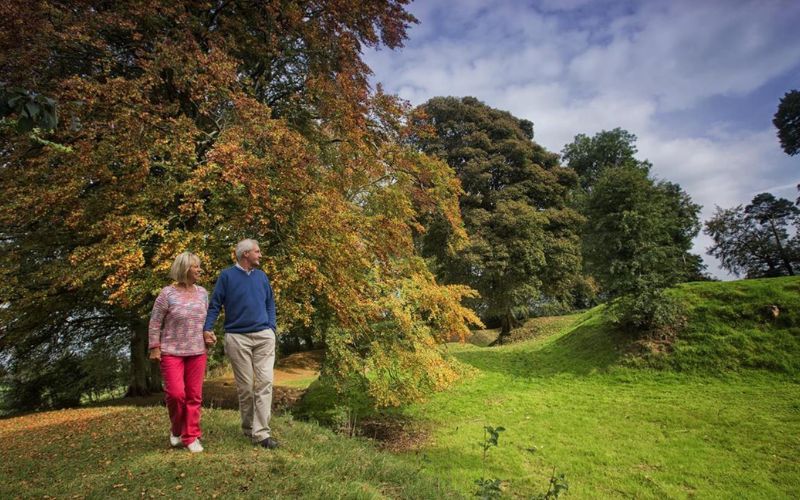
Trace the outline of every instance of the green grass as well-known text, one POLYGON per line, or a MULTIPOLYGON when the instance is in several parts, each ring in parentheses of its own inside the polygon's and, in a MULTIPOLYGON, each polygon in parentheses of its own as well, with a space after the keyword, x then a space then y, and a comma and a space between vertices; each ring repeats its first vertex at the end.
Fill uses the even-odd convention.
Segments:
MULTIPOLYGON (((632 337, 609 326, 602 306, 581 314, 530 321, 512 335, 519 343, 494 348, 448 344, 449 353, 473 370, 459 385, 424 402, 396 411, 430 433, 419 451, 392 454, 379 451, 367 440, 345 438, 314 424, 279 416, 273 419, 275 434, 285 445, 274 453, 253 447, 240 436, 238 411, 216 409, 203 411, 205 454, 193 455, 166 447, 167 417, 165 408, 99 407, 50 412, 0 419, 0 498, 53 496, 102 498, 110 496, 334 498, 452 498, 473 496, 476 478, 500 478, 507 498, 527 498, 545 491, 553 468, 567 476, 570 498, 800 498, 800 330, 800 278, 724 283, 691 283, 672 292, 684 302, 688 325, 672 345, 672 351, 633 356, 632 337), (485 425, 507 428, 483 463, 480 446, 485 425), (765 309, 777 304, 782 314, 772 319, 765 309)), ((354 416, 323 381, 315 381, 298 412, 340 427, 354 416)), ((360 408, 358 419, 370 415, 360 408)))
POLYGON ((287 387, 302 389, 306 389, 314 382, 318 379, 318 375, 314 375, 314 376, 291 380, 284 381, 281 385, 287 387))
POLYGON ((793 277, 749 280, 723 283, 691 283, 682 285, 673 292, 686 306, 686 314, 689 320, 686 330, 679 337, 670 356, 658 356, 647 360, 654 366, 679 371, 697 371, 721 373, 754 369, 790 374, 795 376, 800 375, 800 279, 793 277), (779 307, 780 312, 778 318, 772 318, 768 311, 772 305, 779 307))
POLYGON ((169 449, 167 442, 168 422, 165 408, 102 407, 40 413, 0 420, 0 469, 3 479, 0 483, 0 498, 57 496, 62 497, 131 497, 208 498, 219 497, 278 498, 451 498, 455 495, 428 473, 419 471, 416 465, 377 450, 366 440, 346 439, 318 426, 283 417, 273 418, 273 430, 284 446, 279 450, 269 451, 251 445, 240 434, 238 412, 229 410, 205 410, 203 416, 205 453, 194 455, 182 450, 169 449))
MULTIPOLYGON (((571 498, 631 497, 636 498, 800 498, 800 396, 798 331, 800 307, 800 280, 793 278, 725 283, 691 283, 674 291, 685 302, 689 325, 676 342, 673 354, 631 358, 630 337, 614 330, 606 321, 602 307, 556 321, 534 321, 526 325, 531 340, 494 349, 467 345, 450 348, 457 359, 479 369, 479 374, 447 392, 404 411, 434 430, 430 443, 423 450, 425 470, 448 479, 450 485, 466 497, 476 490, 474 480, 481 477, 503 478, 505 495, 522 498, 544 492, 553 467, 567 476, 571 498), (484 425, 505 427, 497 448, 492 448, 484 465, 480 448, 484 425), (767 320, 763 308, 776 303, 782 312, 777 320, 767 320)), ((419 462, 419 452, 403 455, 410 465, 419 462)))

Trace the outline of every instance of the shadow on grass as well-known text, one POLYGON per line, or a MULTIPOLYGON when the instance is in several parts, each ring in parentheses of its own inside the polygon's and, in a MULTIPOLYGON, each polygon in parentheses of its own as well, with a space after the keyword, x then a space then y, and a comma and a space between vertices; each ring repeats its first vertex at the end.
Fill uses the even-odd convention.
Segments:
POLYGON ((579 323, 568 332, 549 340, 466 351, 454 354, 458 359, 483 371, 499 373, 514 377, 545 377, 566 374, 582 376, 604 371, 619 361, 630 341, 625 335, 594 318, 588 318, 579 323))
POLYGON ((241 434, 237 414, 227 411, 209 411, 203 415, 203 437, 206 451, 198 455, 168 446, 168 421, 165 410, 157 408, 106 407, 47 412, 0 422, 0 473, 6 480, 0 482, 0 498, 28 498, 49 496, 107 498, 111 497, 256 498, 452 498, 457 497, 432 477, 420 477, 419 468, 379 454, 364 441, 341 439, 315 426, 299 423, 287 418, 274 419, 274 428, 283 442, 281 449, 268 451, 251 445, 241 434))
MULTIPOLYGON (((238 398, 235 385, 224 380, 209 380, 204 383, 203 390, 203 408, 210 408, 239 410, 238 398)), ((165 406, 164 393, 155 393, 148 396, 126 397, 118 399, 87 404, 86 407, 129 406, 145 407, 160 406, 165 406)), ((295 406, 306 390, 282 386, 273 386, 273 413, 280 414, 295 406)))

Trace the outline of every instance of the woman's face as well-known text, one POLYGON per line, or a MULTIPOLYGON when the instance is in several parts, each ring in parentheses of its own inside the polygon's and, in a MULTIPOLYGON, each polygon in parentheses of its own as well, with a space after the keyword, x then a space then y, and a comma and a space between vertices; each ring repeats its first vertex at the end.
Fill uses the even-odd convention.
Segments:
POLYGON ((187 273, 187 283, 192 284, 198 281, 202 275, 202 269, 199 262, 193 262, 190 267, 187 273))

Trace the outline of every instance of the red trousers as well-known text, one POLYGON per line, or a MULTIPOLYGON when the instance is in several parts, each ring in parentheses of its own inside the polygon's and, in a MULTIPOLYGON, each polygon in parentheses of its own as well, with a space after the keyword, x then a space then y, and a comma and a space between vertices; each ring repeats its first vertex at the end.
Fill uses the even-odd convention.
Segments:
POLYGON ((162 354, 160 365, 164 386, 166 403, 171 423, 171 431, 174 436, 180 436, 184 445, 188 445, 196 439, 201 437, 200 420, 202 397, 202 390, 207 358, 206 353, 194 356, 177 356, 162 354))

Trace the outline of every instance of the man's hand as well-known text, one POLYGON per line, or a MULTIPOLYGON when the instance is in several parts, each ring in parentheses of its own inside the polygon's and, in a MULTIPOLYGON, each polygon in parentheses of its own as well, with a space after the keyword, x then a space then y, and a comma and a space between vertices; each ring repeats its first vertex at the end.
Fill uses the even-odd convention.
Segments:
POLYGON ((161 352, 160 347, 156 347, 149 350, 149 359, 155 361, 160 361, 161 359, 161 352))
POLYGON ((215 345, 217 340, 215 335, 213 331, 205 331, 203 334, 203 338, 206 345, 208 347, 215 345))

